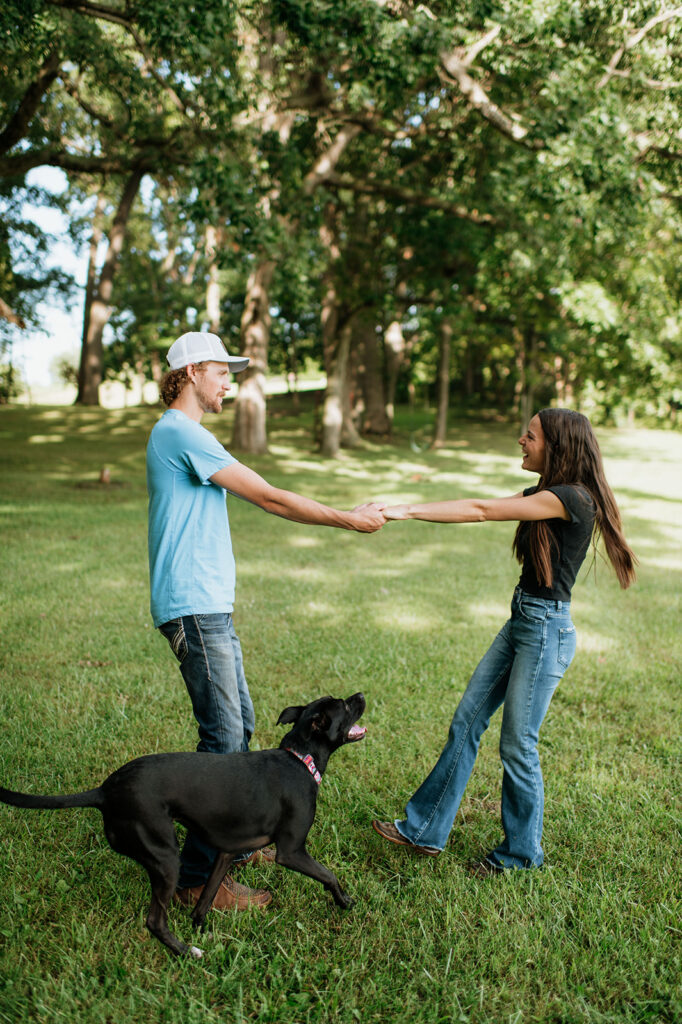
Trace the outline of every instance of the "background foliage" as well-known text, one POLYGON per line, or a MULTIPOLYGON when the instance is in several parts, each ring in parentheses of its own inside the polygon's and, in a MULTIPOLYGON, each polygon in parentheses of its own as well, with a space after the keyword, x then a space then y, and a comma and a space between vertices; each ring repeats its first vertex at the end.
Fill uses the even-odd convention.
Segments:
POLYGON ((5 304, 25 321, 51 281, 22 214, 27 172, 42 165, 63 168, 70 184, 61 198, 84 242, 93 229, 97 196, 102 201, 101 226, 106 240, 130 174, 142 174, 110 294, 105 295, 105 375, 154 377, 167 342, 189 326, 212 324, 236 347, 252 269, 267 260, 275 269, 267 299, 272 317, 270 356, 273 369, 298 369, 301 352, 329 369, 319 312, 332 281, 341 325, 361 313, 381 335, 392 321, 402 323, 408 343, 399 386, 434 382, 442 322, 450 324, 454 340, 449 358, 450 392, 475 407, 518 413, 551 400, 580 405, 598 418, 645 416, 675 422, 680 396, 680 207, 679 8, 653 3, 436 2, 428 6, 395 0, 262 0, 139 3, 5 2, 0 20, 3 55, 0 124, 3 233, 0 243, 0 284, 5 304), (324 226, 333 223, 336 249, 320 242, 324 226), (211 279, 220 291, 217 312, 206 298, 211 279))

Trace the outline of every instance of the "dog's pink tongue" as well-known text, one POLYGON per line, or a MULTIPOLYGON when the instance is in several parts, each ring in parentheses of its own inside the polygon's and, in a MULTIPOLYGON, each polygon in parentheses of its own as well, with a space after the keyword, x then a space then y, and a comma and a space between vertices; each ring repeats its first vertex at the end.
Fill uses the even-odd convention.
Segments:
POLYGON ((366 732, 366 728, 356 724, 351 727, 348 734, 348 738, 352 740, 362 738, 366 732))

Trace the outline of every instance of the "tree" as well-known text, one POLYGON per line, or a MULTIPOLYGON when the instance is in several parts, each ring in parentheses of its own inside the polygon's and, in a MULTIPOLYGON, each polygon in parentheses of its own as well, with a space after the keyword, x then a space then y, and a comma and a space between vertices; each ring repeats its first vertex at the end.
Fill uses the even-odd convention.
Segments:
MULTIPOLYGON (((538 401, 589 402, 605 411, 630 391, 638 410, 675 399, 676 377, 662 369, 679 346, 675 262, 679 224, 680 164, 676 120, 675 50, 681 23, 678 9, 596 2, 534 9, 521 0, 499 0, 493 6, 449 0, 431 6, 396 0, 277 0, 236 6, 212 0, 169 8, 160 0, 132 8, 113 1, 32 0, 30 5, 10 4, 15 22, 0 139, 0 172, 11 174, 46 160, 68 168, 73 180, 120 196, 134 172, 145 174, 145 193, 173 180, 179 189, 177 234, 195 245, 191 292, 167 304, 178 327, 193 317, 235 336, 255 359, 238 397, 235 442, 263 451, 267 444, 264 378, 270 357, 286 366, 289 355, 276 346, 301 342, 324 359, 328 375, 323 446, 330 455, 359 428, 384 434, 398 367, 433 386, 439 366, 441 415, 449 394, 522 417, 538 401), (320 324, 310 327, 315 304, 324 312, 320 324), (411 335, 409 364, 401 328, 411 335)), ((144 254, 117 258, 119 303, 112 288, 108 301, 117 357, 150 373, 163 330, 159 315, 141 300, 152 277, 159 296, 173 283, 173 226, 155 229, 153 274, 139 273, 144 254), (124 266, 138 261, 138 282, 124 266)), ((141 247, 152 204, 140 194, 128 221, 128 244, 141 247)))

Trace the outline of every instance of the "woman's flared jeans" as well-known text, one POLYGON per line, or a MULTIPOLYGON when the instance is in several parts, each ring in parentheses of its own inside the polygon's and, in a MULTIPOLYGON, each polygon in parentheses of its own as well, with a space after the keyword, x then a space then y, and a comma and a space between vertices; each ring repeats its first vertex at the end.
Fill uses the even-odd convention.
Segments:
POLYGON ((554 692, 575 653, 576 637, 568 603, 532 597, 517 588, 512 599, 511 615, 474 672, 452 720, 448 740, 434 768, 407 804, 405 819, 394 822, 402 835, 415 844, 444 849, 478 752, 480 740, 495 710, 504 704, 499 751, 503 767, 502 798, 502 823, 505 839, 486 859, 503 868, 533 868, 543 864, 542 835, 544 803, 544 788, 537 748, 539 731, 554 692))

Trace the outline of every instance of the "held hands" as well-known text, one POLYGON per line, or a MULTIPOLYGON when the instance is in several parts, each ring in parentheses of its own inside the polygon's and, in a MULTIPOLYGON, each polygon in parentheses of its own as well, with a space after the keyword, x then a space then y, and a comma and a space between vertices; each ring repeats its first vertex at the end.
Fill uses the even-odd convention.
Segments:
POLYGON ((383 513, 387 521, 388 520, 405 520, 409 518, 409 506, 405 504, 393 506, 383 508, 383 513))
POLYGON ((386 521, 383 509, 383 504, 375 502, 360 505, 353 509, 350 514, 353 520, 351 528, 359 532, 364 532, 368 533, 375 532, 383 527, 386 521))
POLYGON ((360 532, 375 532, 384 526, 388 520, 405 520, 410 518, 408 504, 389 506, 382 502, 371 502, 360 505, 351 511, 354 520, 352 528, 360 532))

